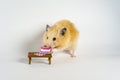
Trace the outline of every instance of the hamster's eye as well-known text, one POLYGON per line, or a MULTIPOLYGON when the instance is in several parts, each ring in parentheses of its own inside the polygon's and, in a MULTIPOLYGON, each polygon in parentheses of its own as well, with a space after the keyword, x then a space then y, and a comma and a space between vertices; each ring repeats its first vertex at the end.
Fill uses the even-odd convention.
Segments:
POLYGON ((54 42, 56 39, 56 37, 54 37, 53 40, 54 42))
POLYGON ((48 38, 49 37, 45 38, 48 39, 48 38))

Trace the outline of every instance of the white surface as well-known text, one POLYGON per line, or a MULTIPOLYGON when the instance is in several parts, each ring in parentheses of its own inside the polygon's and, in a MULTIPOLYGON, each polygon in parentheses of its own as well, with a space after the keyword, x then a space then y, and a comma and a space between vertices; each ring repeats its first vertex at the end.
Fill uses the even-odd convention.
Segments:
POLYGON ((66 79, 73 80, 120 80, 119 73, 120 75, 120 7, 119 5, 120 1, 118 0, 48 0, 12 0, 0 0, 0 57, 0 64, 1 62, 0 69, 0 79, 5 80, 29 80, 41 80, 62 80, 60 79, 68 80, 66 79), (62 19, 68 19, 75 23, 76 27, 80 32, 80 37, 78 45, 77 54, 77 58, 73 59, 71 59, 68 55, 62 54, 58 54, 54 55, 52 62, 52 65, 47 65, 47 64, 43 62, 47 60, 34 60, 32 64, 33 65, 28 65, 27 62, 27 52, 30 51, 39 51, 39 49, 42 44, 42 35, 46 24, 52 25, 53 24, 57 21, 62 19))
POLYGON ((60 80, 82 80, 80 79, 85 80, 120 80, 120 57, 116 56, 91 56, 77 56, 77 57, 73 59, 69 57, 66 57, 69 55, 64 56, 59 54, 58 55, 53 57, 52 60, 52 64, 50 65, 46 64, 48 63, 46 59, 34 59, 32 60, 32 64, 30 65, 26 64, 28 63, 26 58, 23 58, 18 61, 14 61, 2 62, 1 60, 1 69, 0 67, 1 74, 2 76, 0 78, 4 80, 57 80, 55 79, 60 80))

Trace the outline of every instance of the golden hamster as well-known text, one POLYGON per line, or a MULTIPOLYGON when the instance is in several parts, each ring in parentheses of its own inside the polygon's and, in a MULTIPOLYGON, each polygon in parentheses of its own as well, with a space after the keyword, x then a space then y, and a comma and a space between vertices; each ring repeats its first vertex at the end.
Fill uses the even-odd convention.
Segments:
POLYGON ((74 53, 75 53, 76 48, 79 34, 78 30, 76 29, 73 23, 68 20, 62 20, 55 23, 55 24, 51 26, 47 25, 46 26, 46 31, 44 33, 43 37, 44 45, 48 46, 52 46, 50 47, 63 50, 67 50, 71 51, 70 55, 72 56, 70 57, 75 57, 74 53))

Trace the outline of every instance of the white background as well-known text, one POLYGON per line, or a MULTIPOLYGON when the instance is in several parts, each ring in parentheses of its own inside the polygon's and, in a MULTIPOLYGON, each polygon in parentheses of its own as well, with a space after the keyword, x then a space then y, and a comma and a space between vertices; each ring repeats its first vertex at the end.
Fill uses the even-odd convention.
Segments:
POLYGON ((120 80, 120 39, 120 1, 118 0, 0 0, 0 76, 1 74, 0 79, 3 80, 59 80, 94 80, 120 80), (47 60, 45 59, 35 59, 32 61, 32 65, 28 65, 27 56, 27 52, 32 51, 39 51, 39 48, 42 44, 42 36, 45 29, 45 25, 47 24, 51 25, 58 21, 62 19, 67 19, 73 22, 76 26, 76 27, 80 32, 80 36, 76 56, 77 54, 77 57, 72 59, 68 54, 64 54, 64 52, 61 52, 57 54, 54 54, 52 60, 52 65, 47 65, 47 60))

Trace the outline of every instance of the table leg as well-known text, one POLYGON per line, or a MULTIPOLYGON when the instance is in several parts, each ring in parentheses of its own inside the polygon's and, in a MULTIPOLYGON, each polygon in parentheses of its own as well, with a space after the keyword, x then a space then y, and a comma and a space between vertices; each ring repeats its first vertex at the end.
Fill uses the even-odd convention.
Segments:
POLYGON ((48 58, 49 64, 51 64, 51 57, 48 58))
POLYGON ((29 64, 31 64, 31 57, 29 57, 29 64))

